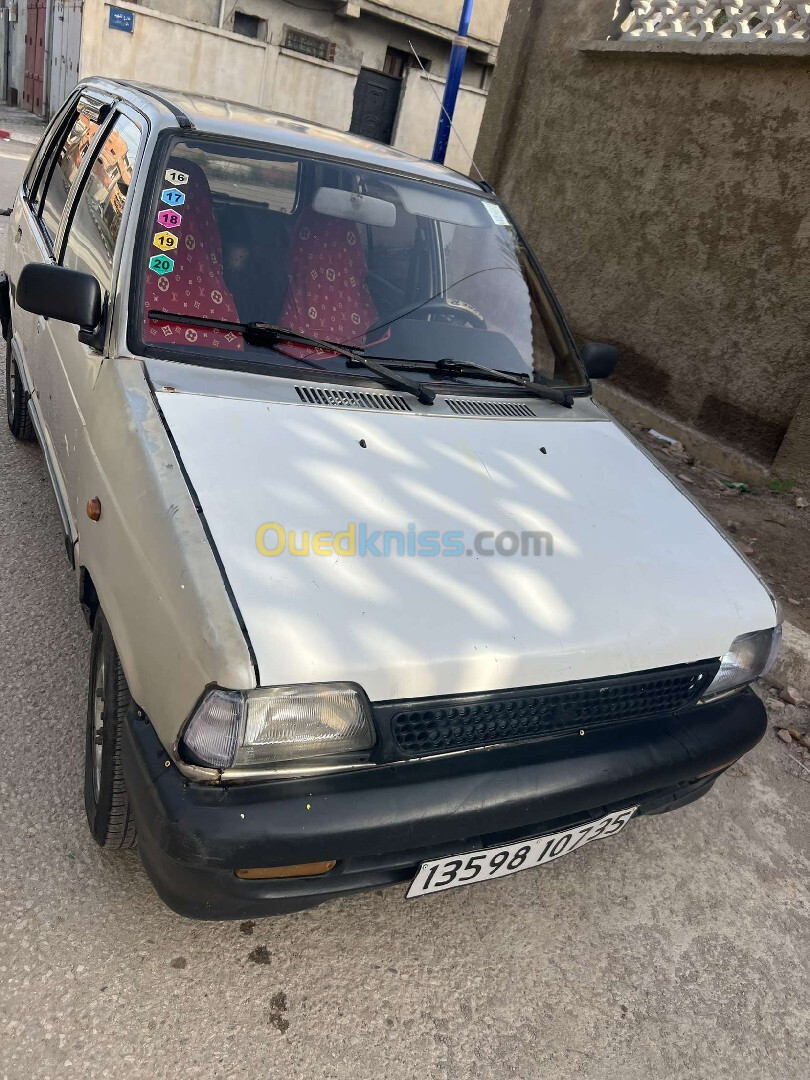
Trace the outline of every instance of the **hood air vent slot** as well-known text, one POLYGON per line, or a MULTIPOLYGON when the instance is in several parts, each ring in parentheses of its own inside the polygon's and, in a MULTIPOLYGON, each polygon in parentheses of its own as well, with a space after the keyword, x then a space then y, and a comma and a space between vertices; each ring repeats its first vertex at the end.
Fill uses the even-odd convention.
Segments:
POLYGON ((384 393, 373 393, 345 390, 325 389, 310 387, 296 386, 297 396, 307 404, 349 408, 370 409, 392 412, 410 412, 411 408, 407 399, 401 396, 384 393))
POLYGON ((534 419, 537 415, 529 405, 521 402, 476 399, 472 398, 456 399, 446 398, 447 405, 451 411, 459 415, 487 417, 505 417, 534 419))

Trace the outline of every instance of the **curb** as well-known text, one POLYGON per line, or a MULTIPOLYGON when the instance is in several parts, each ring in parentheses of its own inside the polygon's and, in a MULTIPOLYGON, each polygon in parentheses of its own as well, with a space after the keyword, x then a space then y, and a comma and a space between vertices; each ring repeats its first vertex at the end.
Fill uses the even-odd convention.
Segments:
POLYGON ((28 134, 17 132, 5 132, 0 134, 4 141, 12 141, 26 144, 34 146, 38 145, 43 135, 28 134))
POLYGON ((783 642, 780 654, 773 668, 766 678, 766 682, 771 682, 782 689, 789 685, 797 690, 806 700, 810 700, 810 635, 786 621, 783 625, 783 642))

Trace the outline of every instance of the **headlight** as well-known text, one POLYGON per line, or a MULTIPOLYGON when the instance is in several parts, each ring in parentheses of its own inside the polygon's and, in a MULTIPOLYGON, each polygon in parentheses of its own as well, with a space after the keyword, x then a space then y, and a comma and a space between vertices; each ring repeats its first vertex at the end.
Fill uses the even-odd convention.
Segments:
POLYGON ((746 634, 738 637, 733 641, 729 650, 722 658, 719 671, 704 695, 704 699, 723 694, 743 686, 766 674, 772 666, 778 654, 782 638, 782 628, 781 624, 772 629, 746 634))
POLYGON ((245 693, 215 689, 207 692, 188 724, 182 739, 183 751, 190 762, 208 767, 261 766, 368 750, 374 745, 375 739, 369 703, 361 688, 349 683, 302 684, 264 688, 245 693))

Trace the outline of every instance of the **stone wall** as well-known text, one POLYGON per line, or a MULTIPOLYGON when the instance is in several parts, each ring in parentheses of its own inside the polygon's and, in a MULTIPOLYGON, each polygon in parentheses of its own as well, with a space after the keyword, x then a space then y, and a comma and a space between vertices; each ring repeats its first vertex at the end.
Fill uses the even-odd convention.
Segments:
POLYGON ((513 0, 477 151, 478 163, 510 206, 540 254, 579 338, 607 340, 621 347, 624 358, 614 379, 621 388, 762 462, 799 475, 810 475, 810 447, 801 402, 810 374, 810 338, 807 301, 810 278, 810 206, 806 198, 810 120, 810 44, 608 42, 615 0, 513 0))

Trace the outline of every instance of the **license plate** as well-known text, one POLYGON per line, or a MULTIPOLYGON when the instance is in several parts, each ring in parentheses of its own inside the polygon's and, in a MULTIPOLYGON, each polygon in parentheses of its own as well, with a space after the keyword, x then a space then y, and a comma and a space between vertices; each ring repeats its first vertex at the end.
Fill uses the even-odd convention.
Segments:
POLYGON ((617 835, 628 823, 638 808, 634 807, 614 812, 596 821, 534 839, 524 840, 512 844, 423 863, 409 889, 406 898, 411 899, 462 886, 507 876, 551 862, 568 855, 596 839, 617 835))

